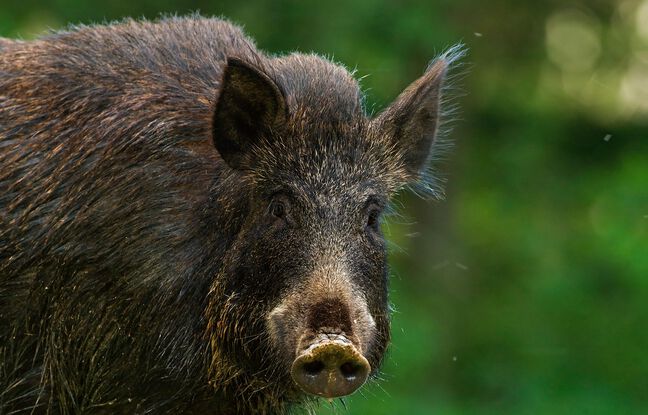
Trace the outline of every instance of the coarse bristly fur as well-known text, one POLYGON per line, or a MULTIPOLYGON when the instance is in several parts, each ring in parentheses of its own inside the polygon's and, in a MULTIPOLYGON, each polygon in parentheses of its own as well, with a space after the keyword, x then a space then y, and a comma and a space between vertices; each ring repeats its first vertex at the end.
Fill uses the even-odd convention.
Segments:
POLYGON ((367 359, 375 376, 389 341, 386 247, 380 229, 380 214, 398 189, 425 180, 425 170, 434 152, 448 68, 464 51, 457 46, 433 61, 427 71, 381 113, 372 118, 365 115, 359 86, 347 70, 318 56, 295 53, 276 57, 261 53, 239 28, 224 20, 196 16, 170 17, 154 22, 128 20, 111 25, 73 28, 32 41, 0 40, 0 413, 216 413, 282 413, 311 400, 291 379, 290 363, 322 333, 344 336, 367 359))

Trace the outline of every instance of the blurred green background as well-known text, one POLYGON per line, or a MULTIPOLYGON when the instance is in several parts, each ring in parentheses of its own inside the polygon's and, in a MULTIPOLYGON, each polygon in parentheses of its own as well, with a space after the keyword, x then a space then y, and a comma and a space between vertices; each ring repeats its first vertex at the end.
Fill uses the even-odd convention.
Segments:
POLYGON ((270 52, 315 51, 356 69, 368 96, 369 108, 381 109, 422 72, 431 56, 462 40, 469 49, 455 102, 461 107, 451 134, 456 147, 437 168, 447 180, 445 202, 428 202, 406 193, 397 200, 401 213, 385 226, 392 243, 393 344, 381 380, 343 402, 323 403, 317 413, 387 414, 648 414, 648 0, 534 1, 493 0, 393 1, 215 1, 153 0, 92 2, 85 0, 2 0, 0 7, 0 36, 34 38, 48 27, 59 28, 69 23, 99 23, 127 16, 156 18, 161 13, 184 13, 197 10, 206 15, 224 15, 243 25, 260 47, 270 52))

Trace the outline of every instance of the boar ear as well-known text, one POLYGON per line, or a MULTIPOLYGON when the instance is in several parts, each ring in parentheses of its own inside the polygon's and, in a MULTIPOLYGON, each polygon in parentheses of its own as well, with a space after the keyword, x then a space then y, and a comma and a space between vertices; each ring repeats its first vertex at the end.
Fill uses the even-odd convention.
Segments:
POLYGON ((268 138, 268 132, 280 125, 285 121, 287 114, 285 98, 282 92, 274 81, 262 71, 236 58, 229 58, 225 67, 221 85, 221 90, 215 108, 213 118, 212 131, 214 144, 224 161, 232 168, 241 169, 245 167, 245 163, 252 148, 262 140, 268 138))
POLYGON ((373 122, 382 134, 386 134, 393 143, 409 176, 407 180, 417 180, 427 163, 439 124, 441 91, 444 77, 449 63, 443 59, 439 59, 430 66, 426 73, 406 88, 389 107, 384 110, 373 122))

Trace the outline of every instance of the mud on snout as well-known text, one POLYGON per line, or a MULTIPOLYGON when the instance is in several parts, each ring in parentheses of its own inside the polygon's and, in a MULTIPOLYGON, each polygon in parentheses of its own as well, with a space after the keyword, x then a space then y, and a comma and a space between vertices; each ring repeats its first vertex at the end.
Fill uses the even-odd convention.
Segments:
POLYGON ((351 394, 364 384, 372 370, 367 355, 376 337, 376 324, 368 309, 366 301, 362 295, 354 292, 345 285, 312 283, 307 287, 295 291, 270 312, 267 319, 268 329, 275 347, 281 352, 290 368, 291 377, 298 387, 306 393, 327 398, 339 397, 351 394))

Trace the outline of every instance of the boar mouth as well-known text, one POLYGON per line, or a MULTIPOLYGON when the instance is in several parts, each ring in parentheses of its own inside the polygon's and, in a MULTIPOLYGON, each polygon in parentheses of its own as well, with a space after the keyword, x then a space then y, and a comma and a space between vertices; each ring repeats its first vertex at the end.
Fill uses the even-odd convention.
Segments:
POLYGON ((305 392, 321 397, 332 398, 348 395, 360 388, 366 381, 371 370, 370 366, 366 358, 360 353, 351 340, 342 334, 333 334, 321 333, 312 341, 300 348, 301 352, 293 362, 291 368, 291 375, 296 384, 305 392))

